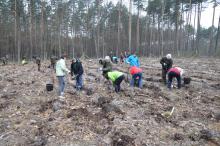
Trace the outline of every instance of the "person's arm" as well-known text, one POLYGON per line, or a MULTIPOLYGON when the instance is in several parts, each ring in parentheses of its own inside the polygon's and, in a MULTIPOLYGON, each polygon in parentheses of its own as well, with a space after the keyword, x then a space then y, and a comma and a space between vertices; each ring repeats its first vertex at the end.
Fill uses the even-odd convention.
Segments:
POLYGON ((160 65, 161 63, 163 66, 164 61, 163 57, 160 61, 160 65))
POLYGON ((110 71, 112 69, 111 65, 107 65, 106 67, 103 67, 103 71, 110 71))
POLYGON ((66 72, 69 73, 70 73, 70 69, 69 71, 66 66, 65 61, 62 61, 61 65, 61 69, 66 72))
POLYGON ((126 63, 129 64, 130 64, 130 57, 126 58, 126 63))
POLYGON ((74 74, 74 72, 73 69, 74 71, 73 65, 72 63, 71 66, 71 76, 75 75, 74 74))

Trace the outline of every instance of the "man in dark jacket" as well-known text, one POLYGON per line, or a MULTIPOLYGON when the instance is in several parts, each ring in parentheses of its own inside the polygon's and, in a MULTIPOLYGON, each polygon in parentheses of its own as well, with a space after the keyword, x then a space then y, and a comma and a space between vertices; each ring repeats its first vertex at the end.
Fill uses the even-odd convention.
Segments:
POLYGON ((38 71, 40 71, 41 64, 41 60, 40 57, 35 56, 31 57, 34 59, 38 67, 38 71))
POLYGON ((50 68, 51 66, 54 70, 55 68, 56 61, 59 59, 55 56, 51 56, 50 59, 51 63, 50 68))
POLYGON ((160 60, 160 62, 162 66, 162 79, 165 84, 166 84, 166 75, 169 69, 172 68, 173 62, 171 55, 172 54, 168 54, 160 60))
POLYGON ((72 78, 74 74, 76 76, 74 77, 76 80, 76 89, 78 90, 82 89, 83 85, 83 80, 82 76, 84 71, 83 69, 82 62, 81 64, 80 60, 73 58, 71 66, 71 72, 72 78))

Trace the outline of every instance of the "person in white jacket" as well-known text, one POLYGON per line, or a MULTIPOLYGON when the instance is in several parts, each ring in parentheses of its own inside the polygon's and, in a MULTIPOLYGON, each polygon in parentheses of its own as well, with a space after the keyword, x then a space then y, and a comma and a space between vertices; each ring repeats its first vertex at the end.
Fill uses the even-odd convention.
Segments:
POLYGON ((56 75, 58 79, 59 85, 59 97, 64 99, 64 95, 65 81, 65 77, 67 73, 70 73, 70 70, 67 69, 65 61, 66 60, 66 56, 63 55, 57 62, 56 65, 56 69, 55 67, 56 71, 56 75))

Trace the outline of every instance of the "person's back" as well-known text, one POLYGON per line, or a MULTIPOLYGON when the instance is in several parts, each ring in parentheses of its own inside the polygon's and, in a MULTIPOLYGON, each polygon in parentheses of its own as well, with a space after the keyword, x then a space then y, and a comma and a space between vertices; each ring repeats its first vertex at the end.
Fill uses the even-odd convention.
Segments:
POLYGON ((130 64, 130 66, 135 66, 140 67, 140 65, 138 57, 135 55, 130 55, 126 60, 126 62, 130 64))
POLYGON ((76 74, 81 75, 82 75, 84 71, 83 68, 82 63, 77 59, 75 63, 74 61, 71 65, 71 75, 73 72, 76 76, 76 74))
POLYGON ((112 65, 110 59, 104 59, 103 62, 103 73, 107 72, 112 71, 112 65))
POLYGON ((109 79, 114 82, 116 79, 122 75, 123 75, 123 73, 118 71, 111 71, 107 73, 109 79))
POLYGON ((65 60, 62 58, 58 60, 56 64, 56 75, 59 76, 65 76, 67 71, 68 73, 69 71, 66 67, 65 60))

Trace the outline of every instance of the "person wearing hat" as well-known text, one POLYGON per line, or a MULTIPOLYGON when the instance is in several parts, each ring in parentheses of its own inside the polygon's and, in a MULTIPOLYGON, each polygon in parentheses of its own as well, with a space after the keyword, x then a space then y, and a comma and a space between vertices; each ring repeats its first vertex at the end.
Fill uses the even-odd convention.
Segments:
POLYGON ((83 72, 84 72, 82 64, 79 59, 72 58, 74 59, 72 59, 71 70, 71 75, 75 80, 76 78, 76 88, 77 90, 81 90, 83 86, 83 72), (72 76, 76 75, 75 76, 75 77, 72 76))
POLYGON ((171 89, 173 77, 174 78, 178 79, 177 80, 177 86, 179 90, 181 87, 181 79, 184 72, 182 68, 178 67, 174 67, 169 69, 167 75, 168 73, 168 88, 171 89))
POLYGON ((65 81, 65 77, 67 73, 69 73, 71 72, 67 69, 65 61, 66 60, 66 56, 64 55, 61 56, 61 57, 57 62, 55 67, 56 75, 58 79, 59 85, 59 97, 62 99, 66 98, 64 96, 65 81))
POLYGON ((172 68, 173 62, 171 54, 168 54, 160 60, 160 64, 162 65, 162 79, 165 85, 167 83, 166 80, 166 75, 169 69, 172 68))
POLYGON ((108 73, 106 72, 112 71, 112 67, 111 60, 109 56, 105 56, 105 57, 104 61, 103 59, 99 59, 99 62, 103 67, 99 69, 104 72, 103 73, 103 74, 108 73))
POLYGON ((118 71, 109 71, 103 74, 103 75, 107 80, 111 80, 113 84, 113 85, 115 88, 115 92, 119 92, 121 88, 120 86, 121 82, 125 79, 125 77, 123 73, 118 71))

